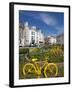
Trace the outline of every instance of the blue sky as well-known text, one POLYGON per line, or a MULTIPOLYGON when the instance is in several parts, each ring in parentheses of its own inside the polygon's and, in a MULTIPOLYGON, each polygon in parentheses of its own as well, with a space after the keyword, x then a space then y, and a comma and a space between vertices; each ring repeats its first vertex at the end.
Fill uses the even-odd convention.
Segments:
POLYGON ((60 12, 49 12, 41 11, 43 12, 39 11, 28 11, 20 10, 19 13, 19 22, 22 23, 28 22, 29 24, 29 26, 36 26, 36 27, 41 29, 44 35, 47 36, 49 35, 56 36, 64 32, 64 13, 60 12))

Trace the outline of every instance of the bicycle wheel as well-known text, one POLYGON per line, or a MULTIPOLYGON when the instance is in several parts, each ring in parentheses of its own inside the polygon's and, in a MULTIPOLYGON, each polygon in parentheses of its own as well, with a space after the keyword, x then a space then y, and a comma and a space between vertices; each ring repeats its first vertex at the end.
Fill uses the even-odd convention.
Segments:
POLYGON ((36 68, 32 63, 28 63, 23 66, 23 71, 24 77, 28 79, 31 78, 36 78, 37 76, 36 72, 36 68))
POLYGON ((51 77, 56 77, 58 74, 58 69, 57 65, 53 63, 49 63, 44 69, 44 75, 46 78, 51 77))

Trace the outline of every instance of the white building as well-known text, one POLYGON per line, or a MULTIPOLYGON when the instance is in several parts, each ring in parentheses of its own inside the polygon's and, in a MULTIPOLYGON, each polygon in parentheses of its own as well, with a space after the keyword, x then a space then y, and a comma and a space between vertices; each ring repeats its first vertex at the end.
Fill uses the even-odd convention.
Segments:
POLYGON ((56 37, 52 36, 48 36, 47 39, 47 43, 50 44, 56 44, 56 37))
POLYGON ((56 37, 57 43, 58 44, 59 44, 63 45, 64 43, 64 33, 61 34, 56 37))
POLYGON ((36 30, 38 29, 34 26, 30 27, 29 26, 27 21, 24 25, 20 25, 19 28, 19 46, 30 46, 35 45, 40 46, 38 45, 44 44, 44 37, 42 32, 40 31, 42 30, 36 30))

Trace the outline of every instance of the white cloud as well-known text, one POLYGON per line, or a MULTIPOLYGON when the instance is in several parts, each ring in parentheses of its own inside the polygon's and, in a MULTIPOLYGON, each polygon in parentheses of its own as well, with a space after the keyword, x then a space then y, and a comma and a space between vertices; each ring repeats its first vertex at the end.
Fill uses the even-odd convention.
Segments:
POLYGON ((57 23, 56 19, 54 17, 44 14, 40 14, 40 17, 42 21, 46 24, 51 26, 55 26, 57 23))
POLYGON ((53 32, 52 34, 52 31, 48 31, 49 34, 55 36, 60 34, 64 32, 64 26, 60 25, 56 18, 56 17, 51 16, 48 14, 40 14, 40 19, 46 24, 53 27, 55 31, 55 33, 53 32))

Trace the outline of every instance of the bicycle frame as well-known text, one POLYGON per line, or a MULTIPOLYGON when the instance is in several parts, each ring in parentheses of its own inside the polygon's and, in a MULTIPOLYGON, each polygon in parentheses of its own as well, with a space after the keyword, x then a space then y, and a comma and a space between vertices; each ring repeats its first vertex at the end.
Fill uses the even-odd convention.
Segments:
MULTIPOLYGON (((28 63, 26 65, 25 63, 24 70, 25 68, 25 67, 29 65, 33 67, 35 71, 33 72, 32 72, 29 67, 28 72, 30 73, 35 73, 37 76, 37 78, 40 78, 42 73, 42 68, 43 70, 44 76, 47 78, 48 77, 46 73, 47 69, 48 70, 50 71, 52 76, 57 76, 58 72, 58 68, 56 64, 54 63, 48 63, 48 60, 45 60, 42 66, 39 65, 38 62, 30 60, 27 58, 28 63), (52 67, 55 68, 56 72, 55 70, 55 74, 52 75, 53 71, 54 70, 51 70, 52 67)), ((23 70, 24 75, 25 73, 25 71, 23 70)), ((42 64, 42 61, 41 62, 42 64)))
POLYGON ((43 68, 47 65, 48 65, 48 61, 46 60, 45 59, 43 66, 41 67, 37 62, 33 62, 34 66, 35 64, 36 69, 36 73, 38 76, 39 79, 40 77, 42 72, 41 72, 43 68))

